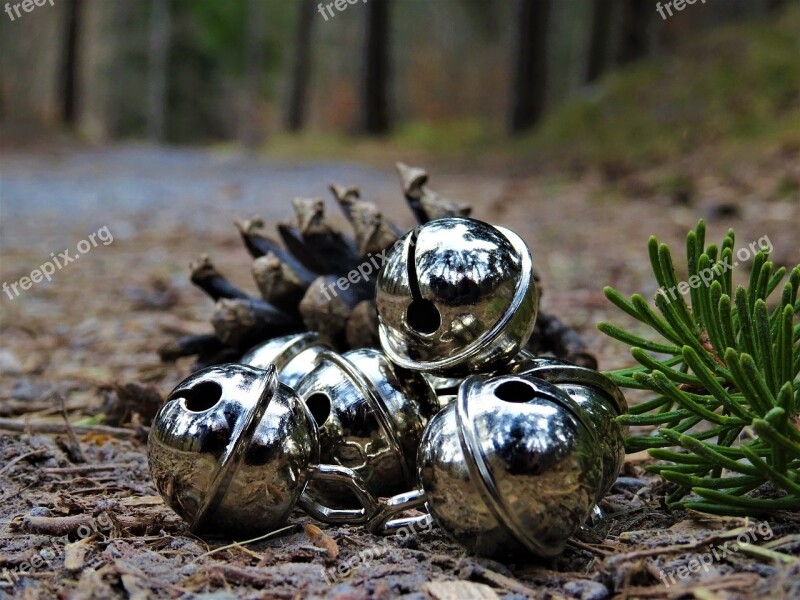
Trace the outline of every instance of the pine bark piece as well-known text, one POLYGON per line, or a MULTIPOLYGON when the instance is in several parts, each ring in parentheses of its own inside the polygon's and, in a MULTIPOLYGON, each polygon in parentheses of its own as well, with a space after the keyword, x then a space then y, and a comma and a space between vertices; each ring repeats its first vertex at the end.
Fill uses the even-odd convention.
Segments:
POLYGON ((255 259, 252 264, 252 274, 264 300, 291 314, 297 312, 299 303, 308 287, 289 265, 285 264, 274 252, 270 252, 264 256, 255 259))
POLYGON ((358 257, 354 244, 343 243, 343 238, 337 234, 329 236, 323 235, 314 235, 304 236, 298 228, 288 224, 278 224, 278 231, 283 242, 294 257, 308 270, 323 275, 348 272, 358 264, 358 257))
POLYGON ((307 287, 319 274, 310 270, 276 241, 269 237, 266 233, 263 220, 257 216, 248 220, 244 219, 235 220, 235 224, 239 230, 248 251, 254 259, 273 253, 292 270, 303 282, 307 287))
POLYGON ((177 339, 168 341, 158 348, 158 352, 162 361, 167 362, 173 362, 178 359, 183 357, 201 354, 211 355, 220 351, 224 348, 224 344, 213 334, 194 335, 184 336, 177 339))
POLYGON ((292 202, 297 218, 297 226, 289 224, 279 224, 278 230, 282 240, 290 252, 309 269, 322 274, 343 273, 355 267, 358 262, 358 256, 353 241, 346 238, 329 226, 325 220, 324 204, 321 198, 295 198, 292 202))
POLYGON ((361 194, 359 186, 347 186, 347 187, 335 184, 329 185, 329 189, 347 218, 352 223, 351 207, 353 203, 360 201, 361 194))
POLYGON ((355 306, 348 319, 345 333, 347 346, 352 349, 361 348, 380 348, 380 342, 378 332, 378 316, 375 301, 371 299, 362 301, 355 306))
POLYGON ((254 299, 222 299, 218 301, 211 319, 216 335, 223 343, 241 349, 246 349, 264 340, 302 330, 302 324, 299 320, 288 315, 265 301, 254 299))
POLYGON ((390 222, 385 221, 381 212, 375 204, 359 199, 360 193, 358 188, 354 186, 346 188, 341 186, 331 185, 330 189, 354 230, 357 251, 360 258, 379 253, 394 244, 403 234, 401 230, 390 222))
POLYGON ((423 169, 409 166, 401 162, 397 162, 396 167, 400 176, 404 195, 412 211, 420 224, 443 217, 452 216, 469 216, 471 212, 471 207, 463 202, 445 197, 427 187, 428 173, 423 169))
POLYGON ((346 283, 347 289, 342 285, 336 285, 343 279, 328 275, 321 277, 310 285, 300 304, 300 312, 304 323, 307 329, 318 332, 339 347, 346 347, 346 330, 348 320, 354 308, 362 301, 371 298, 374 294, 374 286, 362 281, 355 284, 346 283))
POLYGON ((190 278, 192 282, 203 290, 214 300, 227 299, 248 299, 249 295, 239 290, 222 275, 215 268, 208 255, 204 254, 197 261, 190 264, 190 269, 191 273, 190 278))
POLYGON ((534 331, 528 343, 527 348, 537 355, 550 353, 559 358, 565 359, 588 368, 597 369, 598 365, 596 357, 589 350, 578 332, 565 324, 556 316, 540 312, 537 318, 534 331))
POLYGON ((192 370, 195 371, 211 366, 222 364, 238 362, 241 357, 247 348, 240 349, 232 347, 226 346, 223 349, 215 353, 207 354, 202 353, 198 355, 192 366, 192 370))

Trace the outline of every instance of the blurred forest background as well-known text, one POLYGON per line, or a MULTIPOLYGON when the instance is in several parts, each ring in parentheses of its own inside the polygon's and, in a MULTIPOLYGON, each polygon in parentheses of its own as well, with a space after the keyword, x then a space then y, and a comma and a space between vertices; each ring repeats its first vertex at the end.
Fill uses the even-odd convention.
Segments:
POLYGON ((707 32, 727 23, 760 23, 797 2, 790 0, 700 0, 663 20, 654 0, 369 0, 326 13, 317 0, 58 0, 14 20, 2 14, 2 71, 0 104, 5 142, 63 127, 90 141, 142 139, 171 143, 237 142, 246 146, 338 154, 351 147, 353 134, 390 135, 392 140, 424 150, 465 155, 492 150, 510 135, 529 139, 521 149, 545 155, 579 143, 568 154, 577 161, 594 159, 599 151, 617 161, 614 151, 638 159, 659 158, 706 138, 728 133, 759 134, 796 103, 800 62, 797 50, 797 11, 777 30, 772 21, 744 47, 708 44, 707 32), (664 70, 663 63, 683 47, 690 57, 679 72, 664 70), (306 133, 301 145, 287 134, 306 133), (614 79, 621 69, 636 75, 614 79), (691 43, 701 36, 706 46, 691 43))

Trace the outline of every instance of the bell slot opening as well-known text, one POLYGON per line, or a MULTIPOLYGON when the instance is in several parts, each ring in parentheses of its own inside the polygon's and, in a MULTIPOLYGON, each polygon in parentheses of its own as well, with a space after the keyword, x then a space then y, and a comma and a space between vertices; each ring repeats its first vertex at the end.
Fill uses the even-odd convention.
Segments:
POLYGON ((528 402, 536 397, 536 391, 530 384, 520 380, 512 380, 500 384, 494 389, 494 393, 497 398, 503 401, 513 403, 523 403, 528 402))
POLYGON ((441 317, 439 312, 433 302, 425 299, 414 299, 406 311, 406 320, 409 326, 414 330, 423 334, 431 334, 436 332, 441 325, 441 317))
POLYGON ((310 395, 305 401, 305 403, 318 427, 323 425, 330 415, 331 409, 331 400, 327 394, 321 392, 317 392, 310 395))
POLYGON ((211 381, 204 381, 188 389, 182 390, 176 393, 175 398, 183 398, 186 409, 192 412, 202 412, 208 410, 216 405, 222 397, 222 388, 218 383, 211 381))

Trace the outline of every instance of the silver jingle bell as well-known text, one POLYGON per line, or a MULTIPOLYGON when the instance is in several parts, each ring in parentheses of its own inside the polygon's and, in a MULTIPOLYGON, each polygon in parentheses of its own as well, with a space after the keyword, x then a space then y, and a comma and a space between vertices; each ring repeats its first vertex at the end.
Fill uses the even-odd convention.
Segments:
POLYGON ((604 477, 600 497, 606 496, 617 479, 625 458, 624 437, 628 428, 620 425, 615 418, 628 412, 627 402, 619 387, 610 379, 598 371, 576 365, 566 360, 546 357, 542 358, 521 357, 510 366, 510 373, 529 375, 543 379, 555 385, 565 392, 587 413, 597 432, 602 456, 604 477))
POLYGON ((478 555, 499 558, 524 552, 543 557, 555 556, 563 550, 567 540, 588 518, 597 500, 602 483, 603 469, 594 427, 585 412, 558 387, 531 376, 504 375, 495 377, 471 376, 460 387, 457 400, 431 419, 421 441, 418 457, 418 475, 428 508, 435 522, 457 542, 478 555))
POLYGON ((151 475, 159 492, 168 504, 198 532, 209 528, 234 530, 248 529, 267 530, 284 521, 295 506, 310 476, 309 465, 317 463, 319 448, 316 428, 305 406, 291 389, 277 381, 275 367, 264 370, 242 365, 223 365, 204 369, 190 376, 173 390, 156 416, 149 434, 148 451, 151 475))
POLYGON ((378 277, 376 298, 381 346, 393 362, 406 368, 448 377, 486 371, 505 363, 523 347, 532 333, 538 308, 538 289, 534 280, 531 252, 521 238, 512 232, 477 220, 460 217, 448 217, 432 221, 409 232, 393 246, 378 277))
POLYGON ((332 350, 331 346, 316 332, 305 332, 272 339, 251 349, 240 359, 240 363, 263 369, 267 369, 270 364, 276 365, 279 382, 295 389, 302 378, 315 368, 317 356, 322 352, 332 350))
POLYGON ((155 417, 148 439, 148 456, 152 480, 167 504, 188 522, 193 531, 245 532, 249 533, 271 531, 284 522, 297 504, 324 522, 364 523, 373 515, 375 503, 356 474, 342 467, 319 464, 319 443, 317 429, 307 408, 291 388, 278 382, 274 365, 264 370, 240 364, 229 364, 204 369, 190 376, 173 390, 155 417), (332 510, 303 494, 310 480, 333 482, 347 487, 359 500, 363 508, 356 510, 332 510))
MULTIPOLYGON (((415 457, 422 432, 429 418, 438 407, 433 391, 420 374, 395 367, 380 350, 364 348, 347 352, 341 355, 334 352, 320 352, 317 367, 298 384, 296 391, 307 405, 319 429, 322 462, 344 466, 356 472, 364 481, 368 489, 376 496, 388 496, 415 486, 415 457)), ((315 493, 320 492, 322 496, 346 502, 348 497, 321 486, 311 486, 315 493)))

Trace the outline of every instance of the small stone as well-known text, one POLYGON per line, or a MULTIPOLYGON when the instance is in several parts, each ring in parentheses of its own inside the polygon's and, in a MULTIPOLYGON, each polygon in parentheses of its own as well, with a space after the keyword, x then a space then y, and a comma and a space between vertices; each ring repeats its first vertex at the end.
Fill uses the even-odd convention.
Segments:
POLYGON ((52 548, 45 548, 39 551, 39 555, 46 561, 51 561, 57 557, 58 553, 52 548))
POLYGON ((23 368, 21 363, 18 358, 10 349, 5 348, 0 350, 0 373, 7 374, 16 374, 22 372, 23 368))
POLYGON ((634 493, 646 485, 648 482, 639 478, 622 476, 617 478, 612 490, 616 492, 632 492, 634 493))
POLYGON ((604 600, 609 597, 609 590, 601 583, 589 580, 574 580, 565 584, 564 588, 564 592, 570 596, 582 600, 604 600))
POLYGON ((38 506, 30 509, 30 515, 37 517, 47 517, 51 516, 51 510, 45 507, 38 506))

